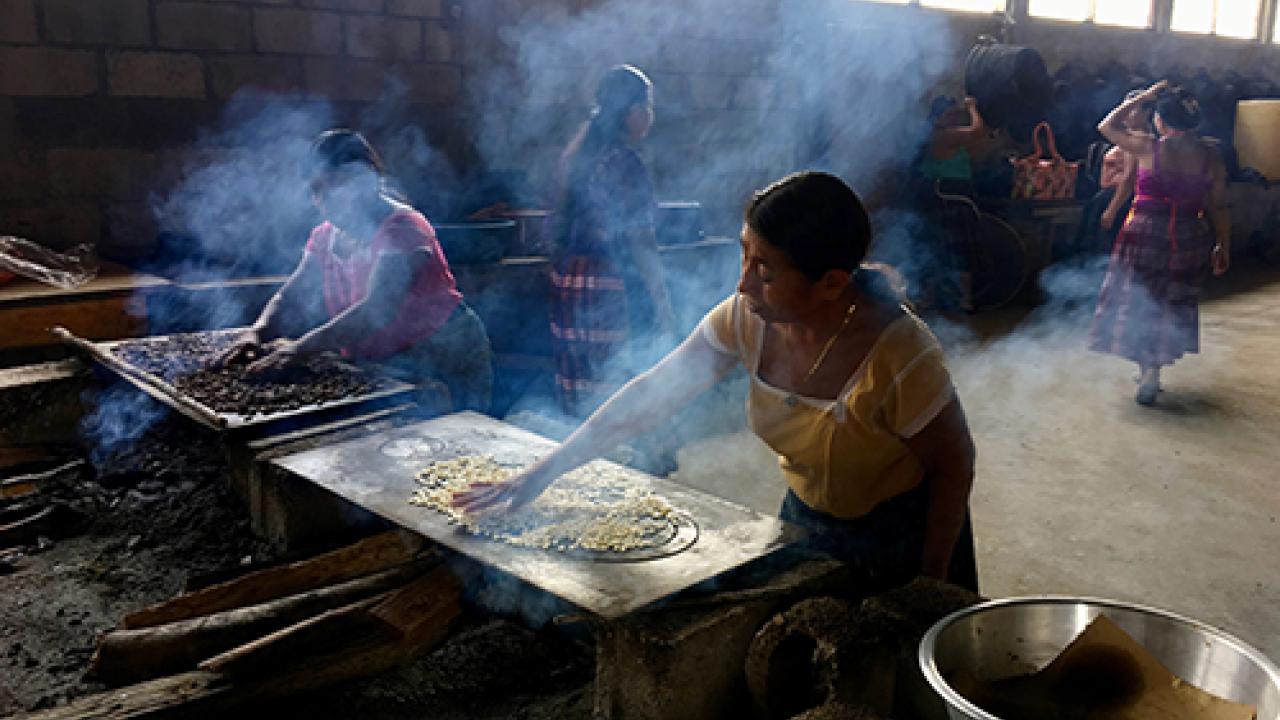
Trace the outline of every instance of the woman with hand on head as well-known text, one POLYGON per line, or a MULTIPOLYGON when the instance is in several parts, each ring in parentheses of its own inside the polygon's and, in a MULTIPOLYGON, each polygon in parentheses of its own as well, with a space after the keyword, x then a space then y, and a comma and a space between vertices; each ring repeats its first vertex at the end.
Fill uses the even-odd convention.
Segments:
POLYGON ((309 183, 312 199, 325 221, 313 229, 300 263, 248 331, 219 358, 220 365, 248 362, 251 373, 283 372, 301 356, 324 351, 339 352, 348 359, 377 361, 411 380, 440 380, 448 387, 453 409, 485 410, 489 404, 492 382, 487 336, 478 318, 465 304, 429 221, 388 189, 383 161, 360 133, 337 128, 322 133, 311 146, 309 183))
POLYGON ((460 494, 454 502, 470 512, 491 512, 528 504, 562 474, 667 421, 674 412, 742 364, 751 376, 746 409, 751 429, 778 454, 789 488, 780 516, 813 530, 813 546, 847 562, 868 586, 890 586, 924 573, 976 589, 977 582, 967 510, 974 465, 973 443, 939 345, 924 323, 903 306, 882 271, 863 264, 871 238, 870 221, 857 195, 839 178, 826 173, 806 172, 788 176, 758 193, 747 207, 742 235, 743 260, 738 292, 717 305, 679 347, 610 398, 554 452, 512 480, 460 494))
MULTIPOLYGON (((1122 223, 1136 186, 1137 157, 1117 145, 1111 147, 1104 156, 1099 183, 1105 193, 1108 189, 1108 203, 1100 217, 1100 228, 1105 232, 1109 232, 1113 240, 1119 229, 1117 221, 1122 223)), ((1154 113, 1154 103, 1148 100, 1133 107, 1124 120, 1124 125, 1130 132, 1150 134, 1154 113)), ((1127 95, 1126 99, 1134 98, 1144 93, 1136 89, 1127 95)))
POLYGON ((1160 370, 1185 354, 1199 350, 1199 298, 1202 280, 1207 266, 1218 276, 1226 272, 1230 261, 1230 220, 1225 198, 1226 168, 1217 146, 1194 132, 1202 120, 1198 101, 1186 90, 1163 81, 1119 105, 1097 127, 1106 138, 1136 159, 1135 196, 1131 211, 1115 241, 1107 276, 1103 283, 1090 336, 1090 349, 1121 356, 1139 364, 1138 404, 1153 405, 1160 390, 1160 370), (1126 127, 1125 120, 1144 103, 1155 103, 1155 134, 1126 127))
POLYGON ((551 326, 556 367, 556 388, 562 411, 573 417, 588 413, 639 369, 654 361, 647 350, 667 339, 676 341, 676 323, 654 237, 656 204, 649 172, 635 148, 648 133, 654 121, 652 84, 640 70, 627 64, 608 69, 597 85, 593 113, 566 148, 561 161, 562 185, 551 221, 551 236, 554 242, 551 326))

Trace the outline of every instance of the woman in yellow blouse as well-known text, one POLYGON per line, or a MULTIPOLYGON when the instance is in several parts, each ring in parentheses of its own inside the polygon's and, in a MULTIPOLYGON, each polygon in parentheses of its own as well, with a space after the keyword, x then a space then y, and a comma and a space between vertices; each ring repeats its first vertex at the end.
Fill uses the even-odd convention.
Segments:
POLYGON ((807 171, 789 176, 756 194, 747 208, 742 232, 743 266, 737 293, 717 305, 679 348, 617 392, 554 452, 513 480, 459 496, 457 504, 476 513, 519 506, 538 496, 553 480, 635 435, 654 429, 684 404, 742 363, 752 376, 746 409, 751 429, 778 454, 789 488, 780 516, 813 531, 812 546, 847 561, 871 583, 888 585, 925 573, 977 589, 967 510, 974 465, 974 445, 937 341, 921 320, 901 304, 881 271, 862 265, 871 239, 870 221, 855 193, 837 176, 807 171))

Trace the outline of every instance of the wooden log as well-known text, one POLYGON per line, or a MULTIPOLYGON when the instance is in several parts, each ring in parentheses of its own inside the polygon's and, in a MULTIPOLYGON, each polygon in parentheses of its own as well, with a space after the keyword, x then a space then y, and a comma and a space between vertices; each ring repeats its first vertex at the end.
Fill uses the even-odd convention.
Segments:
POLYGON ((192 669, 202 660, 335 608, 403 586, 426 571, 432 561, 420 561, 327 587, 312 590, 250 606, 151 627, 109 632, 101 638, 91 664, 91 672, 107 683, 134 682, 192 669))
POLYGON ((3 513, 5 519, 0 527, 0 548, 7 548, 35 544, 41 536, 60 538, 71 536, 85 525, 86 519, 81 513, 62 503, 53 503, 33 512, 29 509, 11 508, 3 513))
POLYGON ((78 699, 67 705, 28 716, 26 720, 166 720, 170 718, 224 718, 238 708, 257 702, 276 700, 341 682, 379 674, 430 649, 444 634, 426 633, 405 615, 413 607, 423 607, 423 591, 436 598, 437 622, 447 624, 460 613, 447 610, 460 604, 455 578, 426 585, 426 577, 402 588, 325 613, 221 656, 223 662, 207 661, 200 669, 78 699), (415 634, 426 639, 415 645, 404 642, 415 634), (213 671, 213 664, 228 672, 213 671))
POLYGON ((444 637, 450 625, 461 613, 462 584, 452 570, 442 564, 403 588, 395 592, 370 610, 371 615, 396 632, 401 637, 401 645, 408 647, 431 646, 444 637))
MULTIPOLYGON (((33 447, 0 447, 0 472, 9 472, 16 468, 31 464, 54 459, 56 455, 49 449, 44 447, 37 446, 33 447)), ((4 387, 4 383, 0 381, 0 387, 4 387)))
POLYGON ((391 591, 374 597, 368 598, 323 613, 240 646, 200 663, 198 669, 213 671, 232 677, 252 677, 301 657, 324 655, 334 651, 354 638, 362 636, 378 643, 398 644, 399 638, 392 630, 372 619, 368 611, 391 596, 391 591))
POLYGON ((331 611, 200 663, 200 669, 216 671, 231 676, 253 675, 294 658, 334 651, 352 638, 372 639, 378 643, 387 643, 411 655, 433 645, 445 636, 453 621, 461 615, 461 585, 455 575, 444 565, 439 566, 403 588, 331 611))
POLYGON ((213 717, 235 704, 240 693, 215 672, 192 671, 79 698, 63 706, 23 716, 25 720, 134 720, 168 718, 196 718, 213 717))
POLYGON ((389 531, 314 558, 252 573, 241 578, 209 587, 127 615, 121 625, 127 629, 143 628, 202 616, 247 605, 256 604, 344 581, 407 563, 420 552, 426 541, 421 536, 403 531, 389 531))
POLYGON ((45 470, 34 472, 13 475, 0 480, 0 500, 21 499, 34 494, 40 491, 40 486, 61 475, 73 471, 82 471, 88 466, 84 460, 76 459, 45 470))
POLYGON ((0 481, 0 500, 5 500, 25 498, 35 494, 39 489, 37 483, 24 477, 17 477, 0 481))

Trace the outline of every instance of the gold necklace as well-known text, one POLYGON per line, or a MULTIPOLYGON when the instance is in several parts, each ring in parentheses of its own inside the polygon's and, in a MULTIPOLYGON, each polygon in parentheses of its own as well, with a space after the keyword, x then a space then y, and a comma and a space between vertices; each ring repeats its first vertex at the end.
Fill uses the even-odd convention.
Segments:
MULTIPOLYGON (((817 358, 804 377, 798 387, 802 387, 810 380, 827 356, 835 342, 850 322, 857 307, 856 303, 851 303, 847 310, 840 326, 832 335, 826 343, 817 358)), ((785 403, 790 407, 795 407, 799 401, 798 395, 793 390, 785 399, 785 403)))

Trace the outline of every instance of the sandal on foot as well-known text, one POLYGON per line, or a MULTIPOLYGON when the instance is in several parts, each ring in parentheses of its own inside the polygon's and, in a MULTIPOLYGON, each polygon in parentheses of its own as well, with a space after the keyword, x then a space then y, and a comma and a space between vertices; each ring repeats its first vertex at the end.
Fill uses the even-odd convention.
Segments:
POLYGON ((1157 396, 1160 390, 1159 385, 1154 385, 1142 384, 1139 388, 1135 397, 1135 401, 1140 405, 1147 406, 1151 406, 1155 404, 1157 396))

